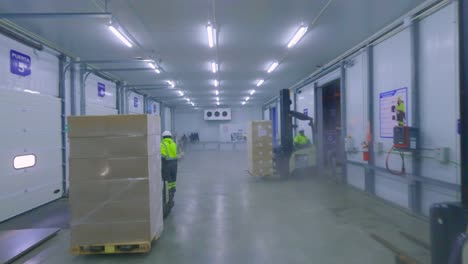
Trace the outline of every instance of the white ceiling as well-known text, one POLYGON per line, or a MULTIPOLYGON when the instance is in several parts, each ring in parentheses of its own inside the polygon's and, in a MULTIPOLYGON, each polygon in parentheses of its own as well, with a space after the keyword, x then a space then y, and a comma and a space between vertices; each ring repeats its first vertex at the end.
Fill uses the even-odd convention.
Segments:
MULTIPOLYGON (((109 19, 84 17, 72 18, 10 19, 15 23, 43 37, 84 60, 107 59, 127 59, 139 57, 153 57, 161 61, 164 72, 158 75, 151 71, 114 72, 118 77, 132 84, 162 83, 166 80, 176 80, 178 89, 182 89, 198 106, 214 106, 215 100, 213 81, 215 76, 210 70, 210 62, 217 59, 221 65, 217 78, 221 81, 220 98, 222 105, 239 105, 260 78, 266 80, 248 104, 261 104, 276 95, 280 89, 287 88, 316 69, 355 45, 425 0, 333 0, 304 37, 294 48, 288 50, 286 46, 290 38, 302 23, 310 25, 330 0, 178 0, 163 1, 145 0, 110 0, 108 6, 116 19, 131 35, 139 46, 128 48, 112 35, 106 25, 109 19), (219 33, 218 50, 208 48, 206 28, 208 21, 215 22, 219 33), (271 74, 265 73, 272 60, 281 60, 280 66, 271 74)), ((0 12, 103 12, 104 1, 96 0, 17 0, 0 2, 0 12)), ((189 105, 172 88, 144 92, 180 107, 189 105)), ((141 67, 145 64, 96 65, 103 68, 118 67, 141 67)))

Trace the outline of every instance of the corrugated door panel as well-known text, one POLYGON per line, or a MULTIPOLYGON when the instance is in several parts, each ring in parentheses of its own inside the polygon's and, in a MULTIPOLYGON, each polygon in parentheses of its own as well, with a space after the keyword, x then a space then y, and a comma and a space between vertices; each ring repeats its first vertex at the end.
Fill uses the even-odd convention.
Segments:
POLYGON ((86 107, 86 115, 117 115, 118 113, 117 109, 107 107, 95 104, 87 104, 86 107))
POLYGON ((12 90, 0 90, 0 119, 1 124, 0 135, 2 139, 0 143, 0 182, 0 202, 2 206, 0 213, 0 221, 4 220, 29 210, 58 198, 62 195, 62 173, 61 138, 60 99, 49 95, 25 93, 12 90), (36 165, 30 168, 22 169, 14 169, 13 160, 18 155, 34 154, 36 158, 36 165))

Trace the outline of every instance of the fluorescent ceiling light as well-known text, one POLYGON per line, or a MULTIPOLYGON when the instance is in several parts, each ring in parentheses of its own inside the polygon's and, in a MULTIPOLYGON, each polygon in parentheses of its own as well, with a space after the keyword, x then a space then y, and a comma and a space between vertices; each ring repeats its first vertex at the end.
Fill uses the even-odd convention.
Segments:
POLYGON ((218 64, 216 62, 212 62, 211 66, 212 68, 212 72, 215 73, 218 71, 218 64))
POLYGON ((190 102, 190 99, 188 98, 183 98, 188 102, 190 102))
POLYGON ((257 82, 257 87, 261 86, 264 82, 264 80, 262 79, 257 82))
POLYGON ((251 97, 247 97, 246 96, 245 101, 248 101, 250 98, 251 97))
POLYGON ((291 48, 295 46, 305 34, 307 31, 308 27, 303 25, 297 30, 293 37, 289 42, 287 46, 289 48, 291 48))
POLYGON ((214 80, 214 86, 217 87, 219 86, 219 81, 218 80, 214 80))
POLYGON ((216 97, 216 100, 219 101, 219 97, 216 97))
POLYGON ((178 92, 180 96, 184 96, 184 93, 182 91, 178 91, 178 92))
POLYGON ((174 88, 175 86, 175 85, 174 81, 168 80, 167 83, 171 86, 169 87, 174 88))
POLYGON ((219 106, 220 104, 219 100, 216 104, 219 106))
POLYGON ((112 25, 109 25, 108 27, 111 32, 129 48, 133 47, 133 46, 128 38, 118 30, 112 25))
POLYGON ((247 103, 244 101, 240 104, 245 105, 247 103))
POLYGON ((216 90, 215 93, 217 95, 219 95, 219 90, 216 90))
POLYGON ((270 66, 267 71, 269 73, 273 72, 278 66, 280 64, 276 61, 274 62, 270 65, 270 66))
POLYGON ((209 24, 205 27, 207 28, 208 40, 209 47, 212 48, 216 45, 216 29, 210 24, 209 24))
POLYGON ((255 90, 251 90, 250 93, 250 95, 253 95, 256 91, 255 90))
POLYGON ((40 94, 40 92, 27 89, 22 90, 27 93, 36 94, 40 94))
POLYGON ((160 74, 161 72, 159 68, 157 68, 154 62, 150 62, 149 61, 148 66, 154 70, 157 74, 160 74))
POLYGON ((193 102, 190 103, 192 104, 190 105, 195 106, 195 103, 193 102))

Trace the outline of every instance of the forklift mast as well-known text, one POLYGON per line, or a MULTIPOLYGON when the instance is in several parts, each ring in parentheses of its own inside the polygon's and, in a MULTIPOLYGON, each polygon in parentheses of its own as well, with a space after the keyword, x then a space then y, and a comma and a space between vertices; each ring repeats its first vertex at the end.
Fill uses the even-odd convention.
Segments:
POLYGON ((288 177, 290 172, 289 163, 290 158, 294 150, 293 139, 293 130, 292 119, 293 117, 299 120, 308 121, 311 128, 313 134, 315 129, 314 128, 313 118, 301 113, 290 110, 292 103, 290 97, 290 92, 287 88, 280 91, 280 118, 281 124, 280 128, 281 136, 280 146, 275 149, 275 158, 277 166, 277 170, 281 177, 288 177))

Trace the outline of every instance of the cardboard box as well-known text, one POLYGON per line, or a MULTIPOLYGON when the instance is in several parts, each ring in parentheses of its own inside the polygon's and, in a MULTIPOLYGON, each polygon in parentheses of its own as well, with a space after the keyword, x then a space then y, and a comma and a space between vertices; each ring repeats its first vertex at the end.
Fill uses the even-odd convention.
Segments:
POLYGON ((267 176, 273 174, 273 164, 272 129, 272 125, 271 121, 253 121, 249 123, 247 131, 247 135, 248 167, 250 174, 257 176, 267 176))
POLYGON ((161 160, 160 155, 153 155, 155 156, 144 157, 100 158, 71 158, 69 161, 70 181, 79 180, 107 180, 124 179, 148 177, 148 175, 158 174, 161 170, 161 160))
POLYGON ((136 136, 157 135, 161 135, 160 117, 157 115, 113 115, 109 116, 68 116, 68 134, 69 138, 84 137, 122 136, 136 136))
POLYGON ((143 157, 152 156, 160 154, 159 148, 161 139, 160 135, 150 135, 146 136, 127 136, 129 137, 122 136, 90 137, 70 138, 69 142, 70 146, 70 158, 108 158, 143 157))
POLYGON ((160 129, 159 118, 139 115, 127 116, 104 116, 100 117, 88 116, 74 117, 69 119, 70 125, 73 132, 69 134, 70 138, 70 203, 72 216, 71 225, 71 247, 75 248, 81 246, 138 243, 149 242, 159 237, 163 230, 162 186, 160 156, 160 129))

